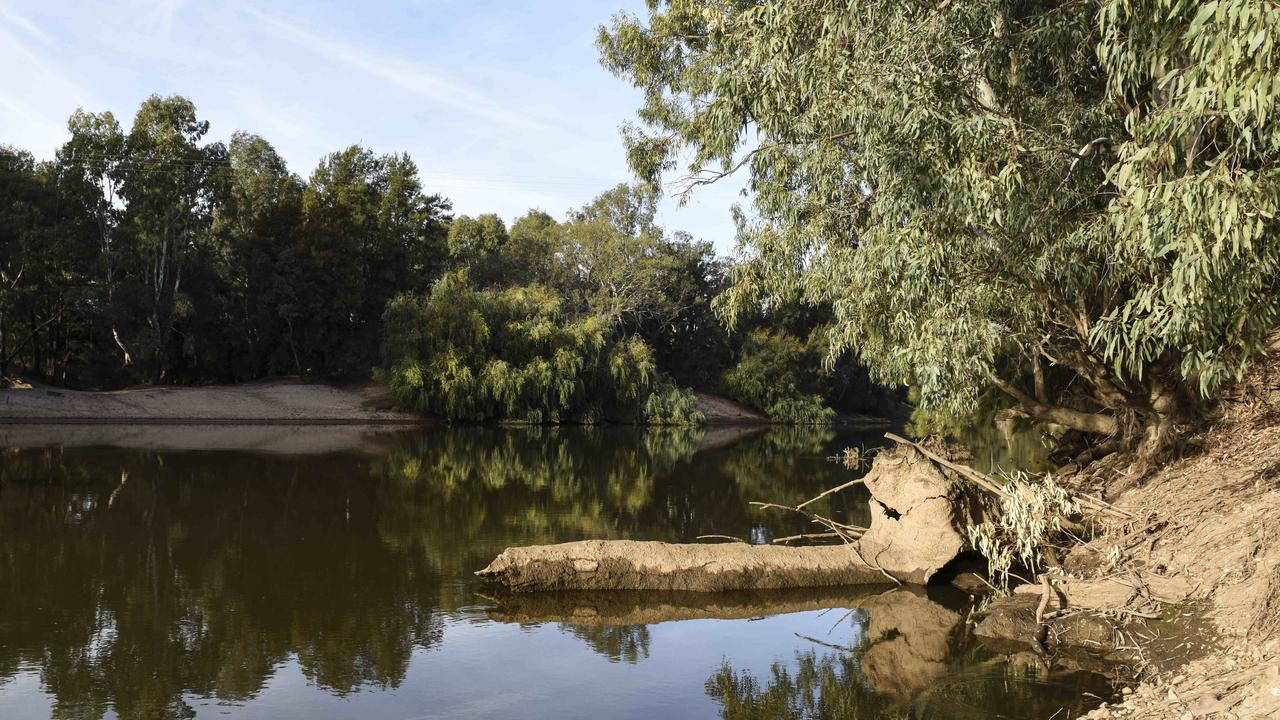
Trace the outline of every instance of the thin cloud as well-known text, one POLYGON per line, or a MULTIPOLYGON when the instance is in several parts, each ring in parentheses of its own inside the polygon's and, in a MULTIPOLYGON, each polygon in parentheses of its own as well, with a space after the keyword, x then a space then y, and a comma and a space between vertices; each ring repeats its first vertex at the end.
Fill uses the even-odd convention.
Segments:
POLYGON ((522 114, 514 113, 482 96, 458 86, 419 66, 386 57, 321 36, 286 21, 263 13, 251 7, 245 7, 244 11, 260 22, 277 36, 295 43, 319 55, 374 76, 426 100, 444 105, 506 125, 532 129, 546 130, 551 128, 522 114))
POLYGON ((34 23, 10 9, 0 6, 0 18, 10 24, 19 28, 32 38, 44 45, 50 47, 56 47, 57 44, 51 36, 46 33, 38 26, 34 23))
MULTIPOLYGON (((23 69, 0 80, 0 105, 6 112, 0 114, 0 133, 7 141, 24 144, 39 156, 60 142, 67 117, 76 106, 93 106, 94 95, 25 44, 10 28, 20 28, 24 35, 33 37, 42 44, 54 45, 52 41, 33 24, 14 22, 7 27, 0 23, 0 66, 23 69)), ((16 18, 9 11, 1 11, 6 19, 16 18)))

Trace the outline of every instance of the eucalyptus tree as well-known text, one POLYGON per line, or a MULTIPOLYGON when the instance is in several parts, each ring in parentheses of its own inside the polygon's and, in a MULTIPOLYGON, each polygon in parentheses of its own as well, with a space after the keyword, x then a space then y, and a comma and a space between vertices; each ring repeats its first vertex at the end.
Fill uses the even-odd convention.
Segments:
POLYGON ((305 368, 336 375, 366 373, 377 361, 381 327, 380 319, 387 301, 398 292, 425 290, 443 269, 446 249, 445 236, 450 205, 443 197, 424 193, 415 164, 405 155, 380 156, 357 145, 327 156, 313 173, 302 195, 302 216, 295 255, 290 259, 299 305, 306 311, 295 316, 303 326, 305 368))
POLYGON ((36 273, 38 234, 42 224, 41 207, 45 204, 34 158, 28 153, 5 146, 0 146, 0 380, 9 376, 11 366, 35 336, 44 320, 36 321, 34 309, 28 309, 34 286, 31 279, 36 273), (30 317, 30 326, 25 322, 30 317))
POLYGON ((279 272, 283 257, 290 252, 301 215, 302 181, 289 170, 284 160, 265 138, 239 131, 232 136, 228 151, 227 179, 214 216, 213 230, 225 252, 218 258, 224 290, 223 296, 211 299, 224 306, 225 324, 219 331, 224 335, 224 346, 235 351, 230 360, 236 378, 255 377, 276 372, 300 372, 300 366, 292 333, 293 295, 279 272))
POLYGON ((472 281, 483 287, 518 284, 512 275, 518 270, 507 258, 509 235, 505 222, 496 214, 488 213, 476 217, 466 216, 457 217, 450 223, 447 235, 447 246, 451 264, 456 267, 466 267, 472 281))
POLYGON ((86 193, 75 177, 62 173, 57 163, 38 162, 28 153, 0 146, 0 379, 12 371, 33 370, 47 378, 66 382, 69 367, 82 356, 84 338, 92 335, 92 313, 96 302, 93 270, 98 256, 91 216, 76 202, 86 193))
POLYGON ((124 159, 125 136, 116 118, 110 111, 96 114, 77 109, 67 122, 71 138, 58 150, 56 163, 71 185, 82 190, 76 199, 78 204, 90 212, 97 227, 100 250, 97 265, 99 276, 97 280, 104 296, 102 300, 103 314, 122 366, 133 365, 133 358, 121 334, 119 317, 121 312, 116 303, 118 252, 115 243, 121 213, 119 190, 121 163, 124 159))
POLYGON ((959 414, 971 411, 987 388, 1000 388, 1028 416, 1092 434, 1139 442, 1147 458, 1165 449, 1182 419, 1257 358, 1280 317, 1280 249, 1274 216, 1280 207, 1280 125, 1275 112, 1280 95, 1280 7, 1246 0, 982 0, 960 3, 907 0, 650 1, 647 19, 621 16, 598 39, 604 65, 645 92, 638 125, 624 129, 632 168, 652 184, 679 170, 685 193, 739 171, 748 174, 755 212, 739 217, 744 256, 722 309, 731 321, 755 305, 795 296, 836 308, 831 354, 852 348, 880 381, 917 386, 923 406, 959 414))
MULTIPOLYGON (((175 359, 172 347, 177 339, 176 322, 191 316, 191 304, 182 295, 184 273, 190 271, 198 246, 209 243, 209 230, 222 166, 226 165, 226 149, 221 143, 201 144, 210 124, 198 118, 194 104, 186 98, 152 96, 143 102, 124 141, 124 157, 115 166, 124 207, 123 222, 133 241, 132 271, 140 296, 134 298, 141 306, 150 346, 150 377, 156 383, 165 377, 175 359)), ((184 357, 192 352, 193 335, 183 335, 180 345, 184 357)))

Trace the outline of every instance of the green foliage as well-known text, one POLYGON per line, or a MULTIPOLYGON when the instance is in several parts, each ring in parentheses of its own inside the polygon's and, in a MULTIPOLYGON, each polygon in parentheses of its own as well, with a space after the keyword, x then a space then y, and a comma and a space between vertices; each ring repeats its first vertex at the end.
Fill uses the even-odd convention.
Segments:
POLYGON ((376 363, 382 315, 389 299, 398 292, 424 291, 444 267, 444 219, 449 203, 438 196, 423 194, 414 162, 405 155, 378 156, 364 148, 354 146, 325 158, 312 175, 303 194, 301 223, 296 250, 290 254, 292 283, 300 307, 290 309, 291 334, 302 344, 300 361, 304 370, 322 369, 326 374, 360 376, 376 363))
POLYGON ((533 422, 596 422, 616 420, 654 424, 698 424, 705 421, 692 392, 658 371, 669 357, 659 358, 654 345, 671 353, 683 345, 686 353, 698 344, 697 335, 725 336, 710 314, 711 277, 716 271, 711 246, 679 236, 669 239, 653 222, 653 197, 636 189, 618 185, 560 223, 538 210, 516 220, 509 231, 498 216, 460 217, 451 224, 448 237, 449 261, 456 270, 433 288, 429 296, 398 298, 387 309, 385 358, 394 390, 410 406, 458 420, 518 419, 533 422))
POLYGON ((655 385, 644 402, 642 409, 642 417, 647 424, 658 425, 701 425, 707 420, 699 408, 695 393, 691 389, 678 387, 668 380, 662 379, 655 385))
POLYGON ((740 350, 738 362, 724 373, 724 385, 731 397, 779 421, 798 423, 829 423, 835 418, 835 412, 824 404, 822 397, 814 392, 819 383, 817 376, 821 365, 821 357, 814 347, 784 332, 774 332, 758 329, 751 332, 740 350))
POLYGON ((631 165, 653 184, 688 157, 687 189, 745 167, 755 194, 754 215, 741 217, 740 236, 746 262, 734 269, 734 287, 723 306, 731 320, 759 306, 799 297, 835 307, 832 357, 851 348, 879 381, 918 387, 921 406, 958 415, 971 412, 987 389, 998 386, 1031 415, 1090 432, 1124 432, 1145 427, 1154 444, 1198 396, 1210 395, 1258 355, 1280 316, 1280 250, 1275 217, 1280 205, 1279 65, 1280 7, 1248 1, 1110 0, 1085 8, 1057 1, 988 0, 942 4, 888 0, 734 3, 704 0, 652 3, 647 21, 623 16, 599 36, 604 65, 645 91, 642 126, 626 129, 631 165))
POLYGON ((210 127, 187 98, 154 96, 143 102, 126 132, 112 115, 75 111, 68 124, 70 137, 52 162, 36 164, 26 153, 0 152, 0 241, 4 249, 0 299, 0 369, 29 371, 49 381, 81 386, 117 386, 139 381, 235 381, 279 373, 362 376, 376 361, 385 302, 397 292, 424 291, 445 267, 447 201, 423 191, 414 163, 405 155, 378 155, 357 146, 328 156, 306 183, 293 174, 266 139, 246 133, 234 133, 229 146, 204 141, 210 127))
POLYGON ((1026 567, 1034 574, 1039 573, 1042 565, 1042 549, 1053 544, 1062 531, 1064 520, 1080 514, 1081 508, 1064 487, 1058 484, 1050 472, 1035 478, 1019 471, 1010 476, 1005 486, 1008 493, 1002 497, 994 519, 967 528, 970 544, 987 559, 990 575, 1002 589, 1007 591, 1010 577, 1015 567, 1026 567))
MULTIPOLYGON (((730 268, 709 243, 655 224, 657 195, 645 187, 618 185, 560 220, 536 209, 508 224, 494 214, 449 218, 449 202, 424 190, 412 159, 353 146, 325 156, 306 179, 294 174, 266 138, 238 131, 227 145, 206 142, 210 127, 189 100, 178 96, 146 99, 128 129, 109 114, 74 113, 69 123, 71 136, 52 163, 38 163, 19 150, 0 153, 0 374, 29 371, 46 380, 81 387, 121 386, 138 382, 232 382, 279 374, 362 377, 385 357, 395 360, 383 368, 415 407, 430 407, 449 417, 598 422, 606 419, 683 424, 704 421, 689 387, 717 391, 741 344, 714 314, 713 299, 723 291, 730 268), (441 285, 436 301, 429 300, 435 282, 447 272, 465 273, 468 282, 441 285)), ((830 413, 812 396, 859 395, 842 379, 866 377, 845 367, 820 369, 819 352, 806 352, 794 369, 804 392, 779 395, 760 406, 783 419, 814 423, 830 413)), ((798 312, 790 309, 757 318, 760 328, 791 332, 798 312)), ((804 320, 796 336, 809 338, 814 325, 804 320)))
POLYGON ((393 392, 404 405, 455 420, 517 420, 535 423, 577 422, 594 423, 609 420, 691 423, 703 420, 691 404, 692 396, 659 381, 651 349, 637 337, 615 337, 613 324, 599 316, 568 316, 557 293, 537 285, 496 290, 476 290, 462 273, 443 277, 426 296, 400 295, 389 304, 385 315, 387 375, 393 392))

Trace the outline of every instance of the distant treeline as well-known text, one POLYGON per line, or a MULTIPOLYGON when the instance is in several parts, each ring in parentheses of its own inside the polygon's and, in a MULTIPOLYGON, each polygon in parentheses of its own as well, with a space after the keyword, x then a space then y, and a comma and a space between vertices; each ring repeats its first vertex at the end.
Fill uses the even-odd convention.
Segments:
POLYGON ((237 132, 228 144, 205 141, 209 127, 187 98, 154 96, 143 103, 127 131, 110 113, 76 112, 69 121, 70 138, 49 162, 37 162, 28 152, 0 146, 0 377, 21 374, 75 388, 111 388, 137 383, 236 382, 277 375, 354 379, 382 372, 402 400, 422 410, 460 419, 698 421, 690 388, 724 392, 764 412, 792 420, 826 420, 835 410, 876 411, 892 400, 849 360, 823 367, 830 308, 778 304, 728 333, 711 306, 726 284, 729 262, 716 257, 713 245, 654 225, 655 196, 620 185, 560 221, 534 210, 507 227, 497 215, 452 218, 449 200, 423 189, 415 163, 405 154, 379 155, 357 145, 326 156, 305 180, 294 174, 265 138, 237 132))

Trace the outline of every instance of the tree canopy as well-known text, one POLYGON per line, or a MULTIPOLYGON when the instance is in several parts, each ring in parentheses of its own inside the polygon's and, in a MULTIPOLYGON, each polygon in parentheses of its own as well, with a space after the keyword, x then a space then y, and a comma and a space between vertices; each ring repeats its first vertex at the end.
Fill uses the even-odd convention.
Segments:
POLYGON ((730 334, 712 309, 731 271, 712 243, 656 224, 657 195, 645 186, 618 185, 559 218, 535 209, 509 224, 496 214, 451 217, 449 200, 424 188, 413 159, 353 145, 323 157, 306 179, 295 174, 265 137, 236 131, 227 144, 209 141, 210 127, 187 98, 154 96, 143 102, 129 127, 108 113, 75 112, 68 122, 69 139, 48 162, 15 149, 0 149, 0 378, 17 373, 78 388, 113 388, 135 383, 235 382, 283 374, 354 380, 383 370, 405 405, 459 420, 698 422, 694 389, 723 393, 785 421, 828 422, 836 410, 880 410, 885 395, 866 382, 866 370, 848 362, 823 370, 816 339, 829 331, 829 309, 802 309, 796 304, 757 308, 730 334))
POLYGON ((284 373, 345 377, 365 376, 380 360, 381 316, 387 300, 398 292, 425 289, 444 269, 449 203, 423 190, 415 164, 406 155, 378 155, 357 145, 326 157, 307 182, 295 176, 265 138, 243 132, 234 134, 229 145, 205 142, 209 127, 187 98, 154 96, 143 102, 128 130, 110 113, 75 112, 68 122, 70 137, 51 161, 38 163, 23 151, 0 149, 0 202, 3 275, 0 295, 0 376, 20 369, 50 381, 82 387, 114 387, 133 382, 237 381, 284 373))
POLYGON ((1258 357, 1280 314, 1277 235, 1280 72, 1280 8, 1250 1, 1120 0, 986 0, 958 3, 881 0, 728 3, 717 0, 654 0, 645 19, 620 15, 599 37, 603 63, 645 92, 638 125, 624 129, 631 165, 652 184, 689 162, 680 176, 686 192, 740 170, 748 174, 755 206, 739 220, 745 262, 734 270, 734 286, 721 307, 731 320, 753 305, 795 297, 834 306, 831 356, 852 349, 879 381, 917 387, 922 407, 961 415, 974 409, 989 388, 999 388, 1030 417, 1089 433, 1143 438, 1147 453, 1164 449, 1182 417, 1258 357))

